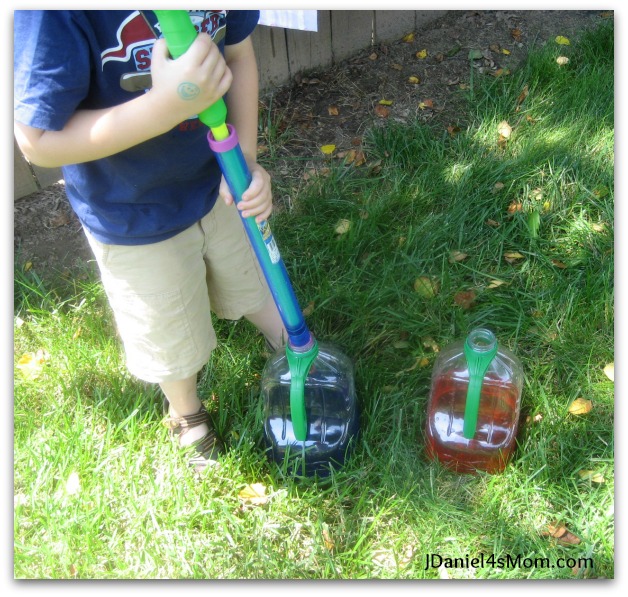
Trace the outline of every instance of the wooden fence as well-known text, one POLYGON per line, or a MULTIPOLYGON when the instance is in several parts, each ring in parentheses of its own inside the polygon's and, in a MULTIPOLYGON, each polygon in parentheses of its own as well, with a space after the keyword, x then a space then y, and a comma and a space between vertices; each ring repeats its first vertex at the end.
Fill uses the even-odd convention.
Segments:
MULTIPOLYGON (((378 11, 360 10, 335 10, 331 11, 318 11, 318 32, 300 31, 262 26, 257 27, 252 37, 256 53, 260 77, 260 89, 262 93, 270 93, 274 89, 288 83, 297 73, 326 67, 342 61, 369 46, 398 39, 405 34, 426 27, 448 11, 421 11, 399 10, 378 11)), ((57 168, 47 169, 31 165, 25 160, 14 140, 14 199, 18 199, 44 188, 61 179, 61 170, 57 168)))

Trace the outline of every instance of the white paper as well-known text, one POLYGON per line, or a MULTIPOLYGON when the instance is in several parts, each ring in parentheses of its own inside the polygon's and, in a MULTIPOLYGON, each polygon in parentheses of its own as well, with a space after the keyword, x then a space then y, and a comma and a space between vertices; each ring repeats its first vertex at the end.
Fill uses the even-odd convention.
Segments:
POLYGON ((268 26, 317 32, 318 31, 317 22, 317 10, 260 10, 260 15, 259 24, 268 26))

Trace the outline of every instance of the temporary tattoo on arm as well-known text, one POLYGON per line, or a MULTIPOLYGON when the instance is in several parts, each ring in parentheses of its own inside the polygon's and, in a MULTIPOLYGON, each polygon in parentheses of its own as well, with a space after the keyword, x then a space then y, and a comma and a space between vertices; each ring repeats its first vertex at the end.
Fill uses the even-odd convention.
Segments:
POLYGON ((180 98, 186 101, 193 100, 198 96, 200 92, 200 88, 196 84, 187 82, 185 83, 181 83, 178 88, 178 94, 180 98))

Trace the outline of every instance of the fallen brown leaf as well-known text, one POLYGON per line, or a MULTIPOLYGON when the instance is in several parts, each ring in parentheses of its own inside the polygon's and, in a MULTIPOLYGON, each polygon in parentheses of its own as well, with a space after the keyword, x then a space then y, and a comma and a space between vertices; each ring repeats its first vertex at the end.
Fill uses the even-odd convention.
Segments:
POLYGON ((67 212, 63 211, 51 218, 49 224, 51 228, 58 228, 66 225, 70 223, 71 221, 70 215, 67 212))
POLYGON ((504 120, 499 123, 497 129, 498 133, 502 136, 507 139, 511 136, 512 132, 512 128, 508 122, 504 120))
POLYGON ((346 233, 350 230, 351 226, 351 221, 346 219, 342 219, 340 220, 339 220, 335 227, 335 231, 337 235, 342 235, 346 233))
POLYGON ((254 483, 246 486, 238 493, 238 497, 244 504, 259 505, 267 503, 269 496, 266 495, 266 487, 260 483, 254 483))
POLYGON ((306 171, 303 175, 303 179, 306 181, 319 177, 328 177, 331 173, 331 168, 323 167, 318 170, 313 168, 306 171))
POLYGON ((516 41, 520 41, 522 34, 521 30, 517 28, 513 28, 515 29, 511 29, 510 33, 514 40, 516 41))
POLYGON ((334 105, 330 105, 328 108, 328 114, 331 116, 338 116, 339 114, 339 110, 338 106, 334 105))
POLYGON ((414 285, 414 290, 421 296, 425 298, 432 298, 438 294, 440 288, 440 284, 438 280, 432 277, 426 276, 421 276, 415 280, 414 285))
POLYGON ((526 422, 527 424, 534 423, 538 423, 542 421, 543 419, 543 415, 539 413, 533 416, 534 417, 528 416, 526 418, 526 422))
POLYGON ((355 154, 355 158, 353 161, 354 166, 358 167, 364 165, 366 162, 366 157, 364 152, 360 150, 357 150, 355 154))
POLYGON ((529 93, 529 89, 528 84, 526 84, 517 99, 516 104, 517 105, 519 105, 525 100, 529 93))
POLYGON ((514 251, 508 251, 510 252, 505 252, 503 256, 505 260, 509 263, 515 263, 520 260, 526 258, 521 253, 514 251))
POLYGON ((587 470, 583 469, 583 470, 578 471, 578 475, 581 479, 585 481, 589 481, 596 484, 601 484, 605 483, 605 479, 601 473, 591 470, 587 470))
MULTIPOLYGON (((405 373, 410 372, 414 370, 418 367, 420 368, 423 367, 422 362, 427 359, 425 358, 427 357, 416 357, 414 363, 409 367, 395 373, 395 377, 399 377, 404 375, 405 373)), ((428 362, 429 364, 429 359, 428 362)))
POLYGON ((302 312, 305 317, 309 316, 313 313, 315 306, 315 305, 314 301, 309 301, 307 305, 302 311, 302 312))
POLYGON ((593 408, 591 400, 585 399, 581 397, 577 398, 569 405, 568 410, 569 413, 575 415, 581 415, 589 413, 593 408))
POLYGON ((453 263, 462 261, 468 257, 468 255, 467 254, 457 250, 453 250, 449 252, 449 257, 448 259, 450 263, 453 263))
POLYGON ((376 105, 374 110, 376 115, 381 118, 387 118, 390 114, 390 109, 383 105, 379 104, 377 105, 376 105))
POLYGON ((44 349, 40 349, 35 352, 29 352, 22 355, 18 361, 16 366, 17 368, 25 378, 35 380, 42 374, 45 363, 50 360, 50 354, 44 349))
POLYGON ((382 160, 377 160, 369 164, 369 172, 371 175, 375 175, 379 174, 382 170, 382 160))
POLYGON ((440 351, 440 347, 439 346, 431 336, 429 336, 422 339, 422 343, 425 348, 429 348, 430 349, 434 352, 436 353, 440 351))
POLYGON ((548 535, 556 539, 560 545, 577 545, 581 543, 581 539, 568 530, 563 524, 555 523, 557 524, 548 524, 547 530, 544 534, 548 535))
POLYGON ((450 136, 453 137, 458 133, 461 131, 460 127, 453 125, 451 125, 447 127, 447 130, 450 136))
POLYGON ((328 525, 324 522, 323 527, 321 532, 325 548, 329 551, 333 551, 335 545, 333 540, 329 531, 328 525))
POLYGON ((467 310, 471 308, 476 298, 476 295, 474 291, 460 291, 454 295, 454 302, 464 310, 467 310))

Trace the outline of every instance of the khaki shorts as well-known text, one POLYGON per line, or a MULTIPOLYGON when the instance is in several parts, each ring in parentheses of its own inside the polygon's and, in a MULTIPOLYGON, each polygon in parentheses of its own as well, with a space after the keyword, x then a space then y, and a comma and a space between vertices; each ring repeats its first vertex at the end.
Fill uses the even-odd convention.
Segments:
POLYGON ((236 208, 232 205, 228 207, 218 197, 215 207, 200 221, 171 239, 149 245, 129 246, 103 244, 86 233, 100 269, 102 280, 124 345, 128 370, 140 379, 155 383, 184 379, 197 373, 207 362, 217 343, 210 310, 219 317, 234 320, 259 311, 271 296, 262 272, 250 244, 236 208))

